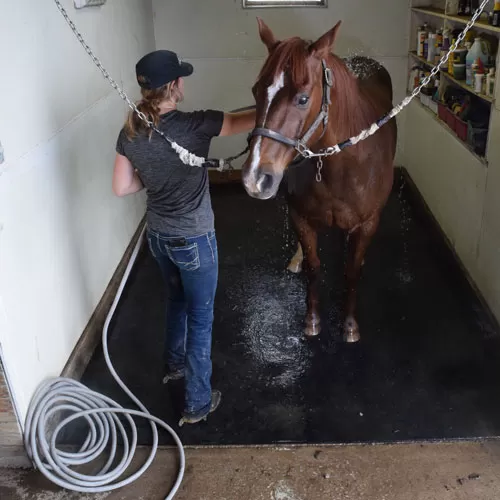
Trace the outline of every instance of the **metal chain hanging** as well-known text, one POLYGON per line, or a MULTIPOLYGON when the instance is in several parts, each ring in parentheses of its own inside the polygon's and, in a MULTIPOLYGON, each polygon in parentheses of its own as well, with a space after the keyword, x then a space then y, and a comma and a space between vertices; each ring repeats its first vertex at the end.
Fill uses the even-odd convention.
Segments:
POLYGON ((316 180, 318 183, 321 182, 322 178, 322 173, 321 173, 323 166, 323 160, 321 156, 320 155, 317 159, 317 163, 316 180))
MULTIPOLYGON (((439 62, 417 88, 398 105, 385 115, 357 135, 335 145, 322 149, 315 153, 308 148, 306 144, 298 143, 295 149, 305 158, 318 158, 330 156, 340 153, 344 149, 366 139, 374 134, 385 124, 400 113, 422 90, 440 70, 441 66, 447 62, 450 56, 464 39, 468 32, 479 18, 490 0, 483 0, 464 29, 451 46, 448 52, 439 62)), ((235 156, 217 160, 198 157, 178 144, 157 128, 137 107, 130 99, 123 89, 119 87, 87 44, 70 18, 59 0, 53 0, 75 35, 104 77, 133 111, 153 130, 166 140, 178 154, 182 162, 188 165, 200 167, 210 165, 221 171, 232 168, 231 161, 244 155, 249 151, 249 147, 235 156)), ((321 177, 321 168, 318 162, 317 176, 321 177)))
POLYGON ((53 0, 73 32, 80 43, 104 77, 133 111, 154 131, 170 144, 184 164, 197 167, 208 166, 216 167, 220 171, 232 168, 231 161, 238 158, 247 152, 248 148, 238 155, 224 159, 217 160, 200 157, 190 152, 181 146, 156 127, 152 121, 148 120, 147 116, 139 110, 135 103, 130 99, 123 89, 121 89, 105 68, 99 59, 85 41, 59 0, 53 0))

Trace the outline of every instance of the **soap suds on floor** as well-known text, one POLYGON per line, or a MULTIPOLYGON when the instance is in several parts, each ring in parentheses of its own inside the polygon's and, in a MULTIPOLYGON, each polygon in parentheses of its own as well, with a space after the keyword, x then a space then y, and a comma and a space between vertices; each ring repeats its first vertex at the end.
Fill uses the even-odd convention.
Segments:
POLYGON ((284 480, 278 482, 276 486, 273 489, 271 496, 271 500, 302 500, 284 480))

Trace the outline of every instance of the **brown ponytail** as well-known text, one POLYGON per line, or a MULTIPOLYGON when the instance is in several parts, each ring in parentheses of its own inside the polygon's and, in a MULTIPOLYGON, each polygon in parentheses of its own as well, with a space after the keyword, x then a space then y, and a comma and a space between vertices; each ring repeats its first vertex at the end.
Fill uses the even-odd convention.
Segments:
MULTIPOLYGON (((157 127, 160 120, 160 104, 165 101, 170 101, 174 104, 181 102, 183 97, 176 80, 161 87, 154 89, 141 89, 142 99, 136 104, 138 109, 157 127)), ((151 137, 152 130, 148 126, 137 114, 136 112, 131 110, 129 113, 124 127, 127 138, 131 140, 141 133, 149 130, 149 137, 151 137)))

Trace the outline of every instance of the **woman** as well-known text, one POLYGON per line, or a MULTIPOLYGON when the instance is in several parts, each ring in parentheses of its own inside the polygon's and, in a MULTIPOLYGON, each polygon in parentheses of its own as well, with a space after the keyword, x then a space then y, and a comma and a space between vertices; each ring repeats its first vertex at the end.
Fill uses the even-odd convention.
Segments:
MULTIPOLYGON (((221 399, 221 392, 211 389, 211 353, 213 308, 218 276, 218 252, 209 189, 208 173, 206 169, 184 165, 168 142, 144 123, 135 113, 131 112, 118 137, 113 177, 113 190, 116 195, 123 196, 140 191, 145 187, 147 194, 147 236, 149 247, 161 270, 167 290, 166 327, 164 356, 165 364, 164 383, 185 377, 185 402, 183 415, 179 424, 199 422, 218 407, 221 399)), ((183 78, 193 73, 193 66, 181 61, 175 53, 163 49, 146 55, 136 65, 137 80, 141 88, 142 99, 137 106, 156 127, 189 151, 201 157, 207 157, 211 140, 214 136, 227 136, 251 130, 255 124, 255 110, 232 114, 211 110, 186 113, 177 110, 177 105, 183 98, 183 78)))

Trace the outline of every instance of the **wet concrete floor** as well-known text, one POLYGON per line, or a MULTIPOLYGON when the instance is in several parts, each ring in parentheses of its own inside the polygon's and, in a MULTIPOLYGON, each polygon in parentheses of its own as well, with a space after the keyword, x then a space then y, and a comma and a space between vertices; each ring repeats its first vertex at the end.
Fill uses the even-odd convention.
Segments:
MULTIPOLYGON (((260 448, 188 449, 186 475, 176 500, 466 500, 498 500, 500 496, 500 441, 480 443, 380 445, 376 446, 306 447, 289 449, 260 448)), ((39 474, 31 471, 0 470, 0 499, 8 500, 159 500, 164 498, 176 475, 176 452, 163 449, 145 475, 130 486, 108 494, 92 495, 80 494, 64 491, 52 485, 39 474)), ((137 460, 146 455, 147 450, 141 450, 137 460)))

